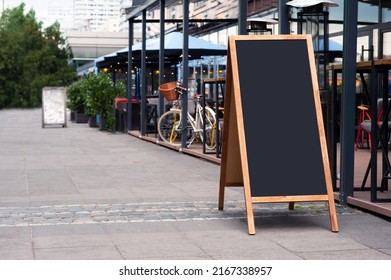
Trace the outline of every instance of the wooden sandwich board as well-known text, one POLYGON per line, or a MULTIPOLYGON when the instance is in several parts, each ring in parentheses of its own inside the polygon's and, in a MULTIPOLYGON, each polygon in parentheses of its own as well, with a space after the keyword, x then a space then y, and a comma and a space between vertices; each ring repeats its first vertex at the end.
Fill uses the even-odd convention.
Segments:
POLYGON ((66 87, 44 87, 42 90, 42 128, 43 128, 49 125, 59 125, 63 127, 67 127, 66 114, 66 103, 67 99, 66 92, 66 87))
POLYGON ((328 201, 331 226, 332 232, 337 232, 338 228, 327 149, 312 42, 310 35, 263 35, 257 36, 240 35, 229 37, 223 138, 219 196, 219 210, 223 210, 225 187, 243 186, 249 234, 255 234, 253 203, 289 203, 289 209, 293 210, 294 202, 317 201, 328 201))

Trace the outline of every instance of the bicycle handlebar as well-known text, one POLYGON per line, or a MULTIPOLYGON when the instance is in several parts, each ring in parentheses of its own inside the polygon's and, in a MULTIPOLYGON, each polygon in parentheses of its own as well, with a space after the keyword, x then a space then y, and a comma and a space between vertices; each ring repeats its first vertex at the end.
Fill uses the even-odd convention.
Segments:
POLYGON ((188 90, 179 83, 177 83, 176 87, 176 91, 179 91, 181 93, 182 91, 186 91, 188 90))

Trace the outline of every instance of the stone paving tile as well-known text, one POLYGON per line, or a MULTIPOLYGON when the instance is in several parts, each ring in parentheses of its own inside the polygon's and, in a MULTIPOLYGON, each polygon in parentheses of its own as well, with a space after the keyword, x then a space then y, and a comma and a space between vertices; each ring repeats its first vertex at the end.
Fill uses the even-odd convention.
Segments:
POLYGON ((379 250, 368 248, 369 249, 353 250, 349 250, 327 251, 308 252, 300 253, 296 253, 304 259, 313 260, 334 260, 332 259, 344 260, 391 260, 391 255, 389 254, 383 253, 379 250))
MULTIPOLYGON (((243 201, 226 201, 224 211, 218 211, 216 202, 206 201, 194 201, 192 202, 149 202, 131 203, 99 204, 82 204, 24 207, 0 207, 0 227, 19 226, 35 226, 46 225, 69 224, 108 223, 125 222, 146 222, 169 221, 209 220, 220 219, 246 219, 246 214, 243 201)), ((282 204, 272 204, 254 205, 254 217, 260 217, 298 215, 301 216, 328 215, 328 209, 324 203, 304 203, 302 204, 297 204, 295 212, 288 210, 286 205, 282 204)), ((360 212, 351 208, 337 208, 339 214, 353 214, 360 212)))
POLYGON ((297 203, 296 211, 288 211, 287 203, 265 204, 253 204, 257 235, 249 236, 246 229, 246 213, 244 205, 242 188, 226 188, 224 211, 217 211, 217 193, 219 182, 219 166, 178 153, 124 134, 107 133, 88 128, 87 124, 77 124, 70 122, 67 129, 41 129, 41 109, 20 111, 10 110, 0 110, 1 121, 0 126, 0 180, 0 259, 179 259, 298 259, 339 258, 346 259, 385 258, 391 255, 389 225, 380 219, 351 208, 337 208, 340 233, 331 233, 329 229, 329 215, 325 203, 297 203))
POLYGON ((35 259, 42 260, 101 260, 118 260, 123 258, 119 253, 117 249, 113 246, 106 246, 86 247, 81 246, 77 247, 55 248, 34 249, 35 259))

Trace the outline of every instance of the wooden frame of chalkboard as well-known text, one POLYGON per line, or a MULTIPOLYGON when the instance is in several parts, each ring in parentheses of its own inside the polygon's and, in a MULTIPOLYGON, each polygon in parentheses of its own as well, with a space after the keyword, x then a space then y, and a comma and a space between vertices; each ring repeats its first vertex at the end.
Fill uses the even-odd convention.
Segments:
POLYGON ((255 234, 253 203, 276 203, 285 202, 289 203, 289 209, 293 210, 295 202, 323 201, 328 202, 332 232, 337 232, 338 228, 327 149, 315 64, 314 53, 310 35, 264 35, 259 36, 239 35, 229 37, 223 139, 218 210, 223 210, 225 187, 240 186, 244 187, 244 194, 249 234, 255 234))

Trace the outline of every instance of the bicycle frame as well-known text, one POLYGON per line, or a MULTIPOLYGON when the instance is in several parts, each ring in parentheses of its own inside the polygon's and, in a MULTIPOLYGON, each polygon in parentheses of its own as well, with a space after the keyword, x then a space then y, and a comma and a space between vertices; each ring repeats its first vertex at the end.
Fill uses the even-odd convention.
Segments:
MULTIPOLYGON (((203 107, 201 105, 199 100, 198 99, 194 102, 196 103, 195 113, 195 117, 193 117, 188 111, 187 113, 188 123, 190 124, 194 134, 199 136, 202 140, 203 138, 203 128, 201 120, 203 107)), ((182 108, 172 108, 169 110, 179 114, 179 120, 183 119, 182 118, 182 108)), ((181 125, 181 121, 175 121, 176 124, 174 128, 175 130, 179 130, 181 125)), ((170 136, 170 140, 176 140, 172 138, 174 134, 175 136, 175 131, 173 129, 170 136)), ((196 137, 192 137, 188 145, 189 146, 192 144, 196 137)))
MULTIPOLYGON (((182 116, 183 108, 181 108, 180 99, 174 101, 173 106, 170 111, 163 114, 159 119, 158 126, 159 134, 163 141, 178 146, 178 144, 173 144, 178 140, 178 136, 183 135, 184 130, 187 130, 187 141, 186 146, 189 147, 197 137, 203 144, 206 140, 207 149, 214 149, 214 136, 216 125, 215 112, 208 106, 203 107, 200 102, 200 96, 196 95, 194 100, 195 104, 195 112, 194 116, 186 111, 187 121, 186 127, 183 127, 182 123, 183 121, 182 116)), ((187 90, 177 85, 176 91, 182 96, 187 90)))

